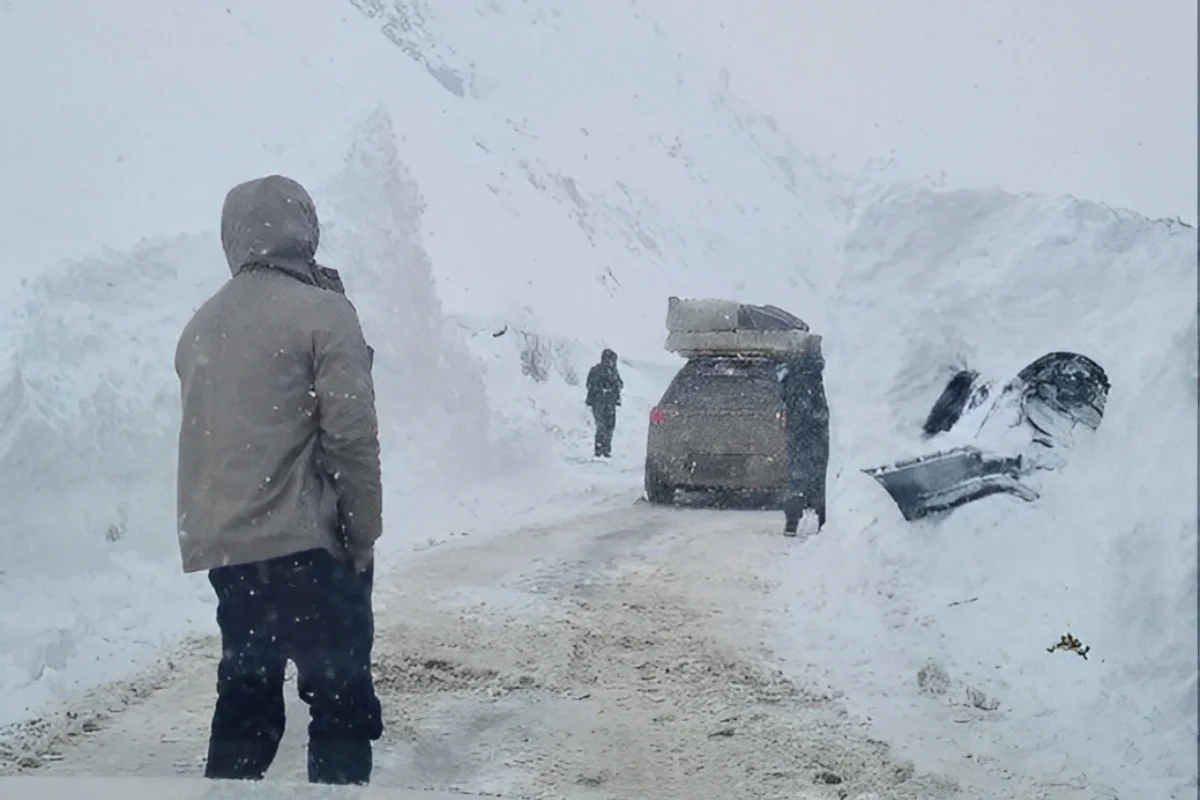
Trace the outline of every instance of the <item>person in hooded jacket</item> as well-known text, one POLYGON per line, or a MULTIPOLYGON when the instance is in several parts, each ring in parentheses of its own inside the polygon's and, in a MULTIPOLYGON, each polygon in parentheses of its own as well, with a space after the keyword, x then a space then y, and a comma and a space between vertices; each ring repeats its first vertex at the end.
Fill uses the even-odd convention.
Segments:
POLYGON ((595 422, 595 436, 594 453, 596 457, 611 457, 612 439, 616 424, 616 409, 621 403, 621 393, 623 389, 623 382, 617 369, 617 355, 612 349, 603 349, 600 362, 590 369, 587 378, 587 393, 585 402, 592 410, 595 422))
POLYGON ((830 447, 829 409, 823 383, 824 359, 817 349, 788 360, 781 367, 778 374, 785 408, 789 487, 784 503, 785 521, 784 534, 790 536, 796 536, 804 510, 815 511, 819 531, 826 521, 826 484, 830 447))
POLYGON ((315 264, 320 228, 313 200, 299 183, 274 175, 234 186, 222 209, 221 239, 232 276, 194 315, 180 335, 175 357, 182 402, 178 479, 178 536, 184 572, 206 571, 216 594, 222 644, 205 775, 217 779, 262 779, 275 757, 285 728, 284 675, 288 659, 297 664, 299 696, 309 705, 308 780, 319 784, 366 784, 372 772, 372 743, 383 735, 382 714, 373 683, 370 659, 373 636, 370 589, 374 547, 382 531, 381 469, 371 352, 335 272, 315 264))

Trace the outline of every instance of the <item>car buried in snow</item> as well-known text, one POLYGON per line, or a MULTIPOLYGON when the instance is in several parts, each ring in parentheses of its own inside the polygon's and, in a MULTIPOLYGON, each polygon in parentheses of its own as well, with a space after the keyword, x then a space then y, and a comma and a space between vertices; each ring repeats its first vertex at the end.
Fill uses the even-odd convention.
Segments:
POLYGON ((931 452, 889 465, 865 469, 890 495, 906 521, 915 521, 995 494, 1008 494, 1026 501, 1036 500, 1040 493, 1028 483, 1036 472, 1061 469, 1079 431, 1096 431, 1102 420, 1111 384, 1103 368, 1085 355, 1057 350, 1036 359, 997 392, 995 382, 982 380, 975 370, 960 370, 952 377, 933 406, 922 428, 927 439, 938 444, 947 437, 967 442, 956 446, 934 448, 931 452))

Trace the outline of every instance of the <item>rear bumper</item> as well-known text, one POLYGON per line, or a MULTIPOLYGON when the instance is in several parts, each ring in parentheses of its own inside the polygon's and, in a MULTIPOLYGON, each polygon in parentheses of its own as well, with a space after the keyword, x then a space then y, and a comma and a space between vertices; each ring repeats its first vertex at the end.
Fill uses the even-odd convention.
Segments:
POLYGON ((1026 471, 1020 457, 1007 458, 988 455, 974 447, 968 446, 903 461, 893 465, 862 470, 881 484, 893 499, 907 521, 913 521, 938 511, 945 511, 994 494, 1006 493, 1027 501, 1036 500, 1039 493, 1019 480, 1026 471))
POLYGON ((662 457, 648 461, 647 470, 654 473, 659 483, 683 490, 707 490, 720 489, 750 491, 786 491, 788 483, 786 458, 756 455, 731 455, 697 454, 684 456, 662 457))

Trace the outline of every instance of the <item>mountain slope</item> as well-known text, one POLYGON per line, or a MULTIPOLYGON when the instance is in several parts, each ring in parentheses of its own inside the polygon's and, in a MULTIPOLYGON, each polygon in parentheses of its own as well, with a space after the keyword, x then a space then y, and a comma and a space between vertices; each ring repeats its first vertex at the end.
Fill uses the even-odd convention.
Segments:
POLYGON ((555 466, 559 454, 583 454, 589 421, 568 378, 585 370, 602 343, 616 347, 626 359, 630 397, 620 435, 634 448, 648 403, 668 376, 652 363, 671 364, 659 348, 666 293, 793 292, 799 302, 810 278, 785 267, 798 260, 819 265, 819 280, 833 280, 827 267, 838 228, 837 205, 817 190, 816 170, 763 119, 720 92, 720 74, 690 60, 660 37, 634 6, 581 5, 542 14, 523 3, 480 4, 476 14, 427 13, 419 4, 388 4, 409 9, 408 40, 395 37, 396 20, 367 16, 352 4, 319 6, 297 15, 289 2, 179 8, 141 0, 84 7, 64 16, 27 1, 5 5, 0 92, 21 123, 7 127, 0 183, 21 188, 4 196, 3 526, 11 543, 1 567, 16 610, 8 637, 15 642, 10 685, 29 684, 33 699, 64 680, 67 663, 93 654, 118 670, 117 652, 134 653, 91 634, 110 625, 133 629, 149 654, 160 640, 206 615, 207 589, 201 580, 175 577, 172 529, 176 382, 170 366, 177 330, 192 309, 227 276, 214 230, 226 188, 245 177, 275 171, 297 176, 314 190, 326 233, 321 259, 341 270, 375 348, 388 470, 388 553, 476 525, 486 530, 517 523, 512 511, 543 512, 512 479, 480 501, 470 488, 488 475, 545 470, 539 481, 553 495, 578 506, 592 484, 581 486, 555 466), (538 382, 521 373, 522 357, 537 357, 557 364, 552 380, 538 382), (446 67, 470 73, 471 92, 447 91, 446 67), (159 598, 160 610, 146 608, 139 585, 159 598))

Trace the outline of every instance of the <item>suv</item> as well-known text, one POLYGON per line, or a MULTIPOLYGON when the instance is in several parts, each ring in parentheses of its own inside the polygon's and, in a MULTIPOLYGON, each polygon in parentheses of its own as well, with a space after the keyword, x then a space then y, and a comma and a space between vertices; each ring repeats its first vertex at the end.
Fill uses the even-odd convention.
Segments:
POLYGON ((785 410, 777 374, 782 361, 768 356, 703 355, 690 358, 668 387, 659 404, 650 411, 644 485, 649 502, 665 505, 673 502, 676 490, 730 491, 781 499, 787 488, 785 410))

